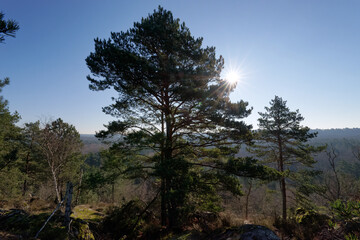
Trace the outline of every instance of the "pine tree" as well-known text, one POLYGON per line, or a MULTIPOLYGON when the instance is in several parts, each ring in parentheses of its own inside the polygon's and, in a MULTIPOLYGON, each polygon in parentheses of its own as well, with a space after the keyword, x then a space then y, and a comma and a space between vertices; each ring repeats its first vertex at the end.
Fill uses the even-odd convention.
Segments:
MULTIPOLYGON (((92 73, 88 78, 91 90, 100 91, 111 88, 118 92, 118 98, 114 98, 114 104, 104 108, 104 112, 120 119, 109 123, 106 130, 98 133, 99 138, 121 133, 124 138, 122 142, 113 146, 128 157, 118 161, 126 161, 124 174, 159 179, 159 192, 161 209, 161 224, 169 226, 176 226, 180 217, 185 215, 186 203, 203 204, 205 199, 217 199, 214 194, 220 186, 237 194, 241 194, 240 185, 235 176, 236 173, 246 173, 245 168, 252 162, 234 157, 239 148, 232 149, 249 137, 251 127, 240 120, 250 114, 251 110, 247 108, 248 103, 241 101, 234 103, 230 102, 229 95, 236 86, 221 79, 220 74, 224 64, 223 57, 216 57, 215 47, 202 47, 203 38, 194 38, 185 24, 174 18, 171 12, 160 8, 140 22, 134 23, 134 27, 125 32, 111 33, 111 38, 107 40, 95 39, 95 51, 87 57, 86 62, 92 73), (226 173, 226 169, 231 170, 233 174, 226 173), (233 168, 229 167, 231 162, 233 168)), ((208 207, 215 205, 207 203, 208 207)))
POLYGON ((322 151, 325 147, 313 147, 308 144, 308 140, 316 137, 317 133, 311 132, 309 128, 300 125, 304 119, 301 115, 298 110, 292 112, 286 105, 286 101, 277 96, 270 102, 270 107, 265 107, 266 112, 263 113, 259 112, 260 118, 258 119, 259 125, 258 136, 255 145, 249 150, 258 157, 281 173, 280 183, 280 187, 282 198, 282 216, 285 221, 287 217, 287 179, 295 180, 299 177, 298 172, 313 174, 317 172, 309 170, 315 162, 312 154, 322 151))

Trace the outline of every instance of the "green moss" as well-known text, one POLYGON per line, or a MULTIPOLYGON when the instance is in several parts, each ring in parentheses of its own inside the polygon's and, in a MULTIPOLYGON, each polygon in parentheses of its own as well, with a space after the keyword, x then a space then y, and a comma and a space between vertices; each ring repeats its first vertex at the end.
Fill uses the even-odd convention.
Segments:
POLYGON ((72 213, 71 217, 80 219, 84 220, 97 221, 97 222, 102 220, 103 216, 101 213, 88 207, 85 205, 79 205, 81 206, 76 206, 73 210, 73 215, 72 213))

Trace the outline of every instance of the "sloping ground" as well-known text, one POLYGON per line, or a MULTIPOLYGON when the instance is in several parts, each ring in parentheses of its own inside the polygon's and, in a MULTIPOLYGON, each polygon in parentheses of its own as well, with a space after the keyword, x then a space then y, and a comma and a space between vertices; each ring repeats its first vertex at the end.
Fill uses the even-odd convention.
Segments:
MULTIPOLYGON (((80 205, 75 208, 72 217, 71 225, 69 233, 63 225, 64 217, 60 212, 56 213, 40 234, 38 239, 49 239, 53 240, 74 239, 92 240, 99 239, 113 239, 109 233, 104 230, 105 228, 101 227, 105 222, 103 219, 102 209, 94 209, 89 205, 80 205)), ((266 240, 280 240, 278 231, 275 233, 271 230, 263 226, 249 224, 237 227, 223 228, 217 229, 206 233, 200 230, 191 229, 186 232, 179 232, 176 234, 163 228, 145 228, 132 238, 125 239, 144 239, 149 240, 153 239, 180 240, 249 240, 257 239, 266 240)), ((0 209, 0 239, 33 239, 51 213, 44 213, 30 214, 22 210, 17 209, 3 210, 0 209)), ((328 224, 323 225, 313 233, 312 237, 300 238, 292 234, 283 237, 284 240, 303 239, 328 240, 353 239, 359 239, 359 230, 357 224, 350 235, 349 232, 349 224, 344 225, 339 222, 335 228, 330 228, 328 224)), ((291 225, 292 227, 302 231, 312 231, 309 227, 298 225, 291 225)), ((146 224, 151 227, 151 223, 141 223, 146 224)), ((315 222, 311 222, 308 224, 315 224, 315 222)), ((292 232, 297 232, 294 228, 292 232)))
MULTIPOLYGON (((41 228, 50 215, 50 213, 43 213, 32 215, 22 210, 16 209, 12 209, 10 210, 0 210, 0 239, 33 239, 41 228)), ((63 225, 64 217, 59 211, 51 219, 39 235, 37 239, 50 239, 54 240, 73 239, 85 239, 90 240, 95 239, 89 228, 88 223, 79 219, 72 219, 71 228, 69 233, 63 225)))
POLYGON ((0 231, 0 239, 15 240, 21 239, 21 236, 12 234, 5 232, 0 231))
MULTIPOLYGON (((70 231, 69 234, 63 225, 63 215, 60 213, 55 214, 40 234, 38 239, 85 239, 89 240, 96 239, 106 239, 106 235, 96 233, 96 224, 94 223, 101 221, 103 215, 99 212, 91 208, 87 205, 82 205, 75 208, 72 217, 78 217, 72 219, 70 231), (91 222, 89 227, 89 223, 81 219, 86 219, 91 222), (94 233, 89 229, 93 228, 94 233)), ((14 209, 9 210, 0 210, 0 239, 34 239, 34 237, 51 213, 41 213, 36 215, 32 215, 22 210, 14 209)), ((173 236, 172 234, 164 236, 164 239, 190 239, 194 240, 198 239, 227 240, 238 239, 245 240, 252 239, 275 240, 279 239, 275 234, 275 233, 263 226, 251 225, 245 225, 240 227, 227 229, 226 231, 220 232, 205 236, 199 232, 194 231, 173 236)), ((142 239, 140 235, 138 239, 142 239)))
MULTIPOLYGON (((50 214, 45 213, 41 213, 36 215, 31 215, 26 212, 22 210, 16 209, 12 209, 8 210, 0 210, 0 230, 5 239, 11 239, 13 236, 16 239, 29 239, 34 238, 36 234, 40 229, 50 214)), ((66 232, 65 228, 61 226, 63 218, 59 214, 55 214, 52 220, 48 224, 48 225, 44 230, 39 236, 40 239, 66 239, 66 232)))

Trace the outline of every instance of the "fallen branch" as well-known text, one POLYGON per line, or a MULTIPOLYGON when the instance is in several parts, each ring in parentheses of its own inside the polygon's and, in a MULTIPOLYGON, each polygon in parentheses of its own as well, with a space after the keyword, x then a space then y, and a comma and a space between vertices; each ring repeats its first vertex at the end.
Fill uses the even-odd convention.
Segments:
POLYGON ((60 207, 64 201, 66 199, 64 198, 57 206, 50 216, 48 218, 41 228, 37 233, 35 237, 35 239, 37 239, 39 234, 40 234, 40 233, 44 228, 49 221, 55 213, 60 207))

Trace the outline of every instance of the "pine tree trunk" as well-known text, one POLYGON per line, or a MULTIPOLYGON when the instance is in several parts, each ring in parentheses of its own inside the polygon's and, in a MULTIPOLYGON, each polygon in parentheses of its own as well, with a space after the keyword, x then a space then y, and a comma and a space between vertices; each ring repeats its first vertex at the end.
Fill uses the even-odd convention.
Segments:
MULTIPOLYGON (((286 220, 287 218, 287 207, 286 186, 285 177, 283 176, 280 180, 280 185, 282 197, 282 214, 283 220, 286 220)), ((284 164, 283 153, 283 149, 282 142, 280 136, 278 136, 279 157, 279 169, 281 173, 284 173, 284 164)))
POLYGON ((165 178, 162 178, 161 181, 161 224, 162 226, 166 226, 167 224, 167 218, 166 203, 166 199, 165 195, 166 193, 165 178))
POLYGON ((286 186, 285 179, 283 176, 280 181, 281 190, 282 198, 282 214, 283 220, 286 220, 287 218, 287 202, 286 197, 287 199, 286 194, 286 186))
POLYGON ((115 202, 115 184, 116 183, 112 182, 111 197, 112 204, 116 203, 115 202))
MULTIPOLYGON (((26 156, 25 170, 26 176, 27 177, 29 177, 30 161, 30 151, 32 150, 29 150, 26 156)), ((28 187, 27 179, 25 179, 23 185, 23 194, 22 194, 24 197, 27 191, 28 187)), ((31 139, 30 147, 28 148, 32 149, 33 141, 31 139)))
POLYGON ((249 197, 251 193, 252 187, 252 183, 250 179, 248 182, 249 183, 249 187, 248 191, 246 195, 245 211, 245 219, 248 220, 248 216, 249 202, 249 197))
MULTIPOLYGON (((166 132, 165 153, 164 151, 165 162, 165 166, 168 168, 170 166, 169 161, 171 161, 172 157, 172 129, 171 118, 170 113, 165 113, 166 132)), ((170 197, 166 197, 166 205, 168 221, 168 225, 171 229, 173 227, 175 223, 175 219, 174 206, 172 206, 172 200, 170 197)), ((165 181, 165 195, 169 195, 167 194, 171 192, 171 176, 168 176, 168 174, 166 174, 165 181)))
POLYGON ((78 203, 81 191, 82 184, 83 172, 84 172, 82 168, 81 171, 79 183, 79 185, 77 189, 77 192, 75 201, 75 205, 78 205, 78 203))
MULTIPOLYGON (((165 178, 162 172, 161 181, 160 191, 161 199, 161 224, 162 226, 166 226, 167 224, 167 219, 166 200, 166 189, 165 178)), ((164 164, 165 154, 164 149, 165 151, 165 145, 164 141, 162 141, 161 146, 162 151, 161 152, 161 164, 159 165, 163 166, 164 164)), ((162 131, 163 137, 165 134, 164 118, 164 114, 162 111, 161 118, 162 127, 162 131)))

